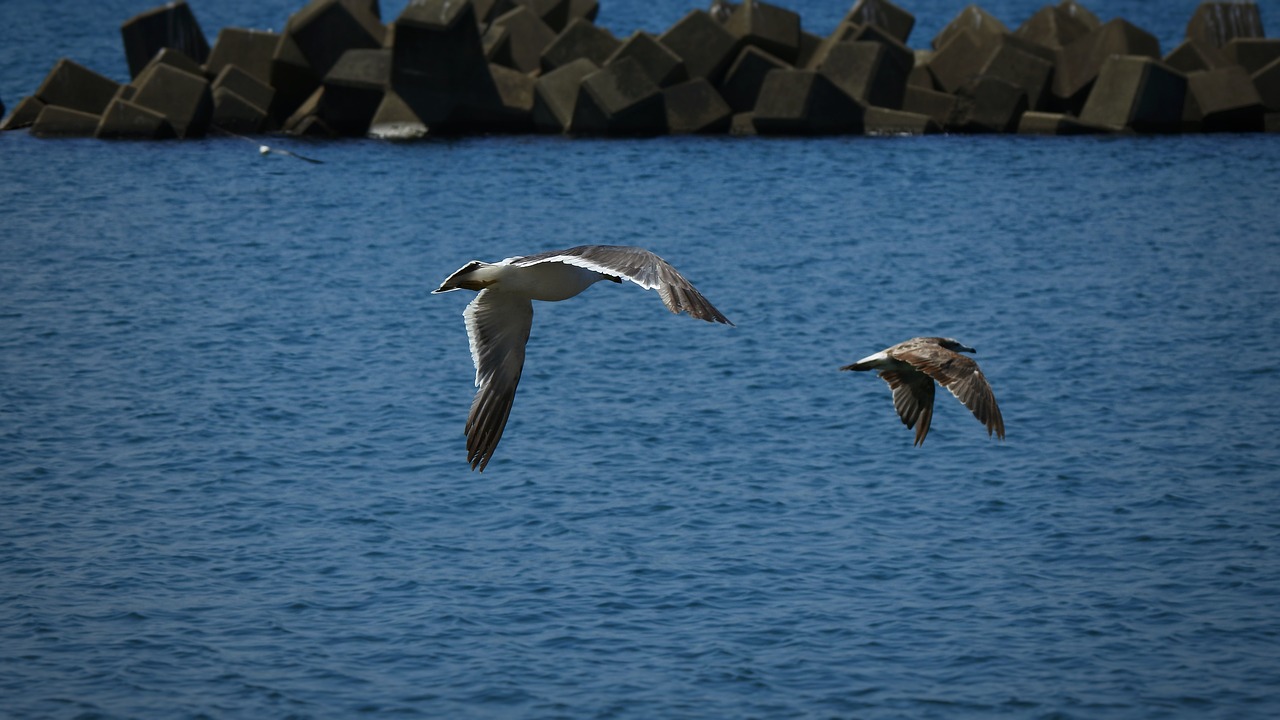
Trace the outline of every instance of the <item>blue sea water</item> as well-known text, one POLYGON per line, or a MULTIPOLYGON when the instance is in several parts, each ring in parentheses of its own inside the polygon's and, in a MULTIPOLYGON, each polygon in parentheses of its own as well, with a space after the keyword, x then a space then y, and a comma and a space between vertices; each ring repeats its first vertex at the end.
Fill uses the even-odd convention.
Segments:
MULTIPOLYGON (((1013 137, 581 140, 500 137, 417 143, 265 141, 324 161, 314 166, 230 138, 159 144, 40 139, 0 133, 0 667, 0 718, 282 717, 585 718, 1273 718, 1280 712, 1280 207, 1280 144, 1271 136, 1034 139, 1013 137), (462 432, 474 379, 461 316, 467 293, 428 294, 462 263, 595 242, 643 245, 668 258, 737 325, 730 329, 675 316, 641 288, 601 283, 569 302, 538 304, 524 375, 505 437, 486 473, 468 470, 462 432), (952 335, 973 346, 1002 406, 1009 436, 998 443, 945 392, 924 446, 897 420, 884 382, 837 367, 920 333, 952 335)), ((53 5, 8 1, 0 51, 4 99, 31 91, 59 53, 53 5)), ((105 1, 82 9, 102 22, 75 25, 91 67, 122 72, 115 26, 148 4, 105 1)), ((232 2, 193 6, 207 29, 287 16, 293 5, 232 2)), ((1175 37, 1189 13, 1135 2, 1088 5, 1175 37)), ((605 4, 601 17, 659 29, 689 8, 664 2, 605 4)), ((926 39, 962 4, 909 4, 926 39)), ((848 7, 799 2, 792 6, 831 25, 848 7)), ((1013 25, 1036 7, 985 3, 1013 25)))

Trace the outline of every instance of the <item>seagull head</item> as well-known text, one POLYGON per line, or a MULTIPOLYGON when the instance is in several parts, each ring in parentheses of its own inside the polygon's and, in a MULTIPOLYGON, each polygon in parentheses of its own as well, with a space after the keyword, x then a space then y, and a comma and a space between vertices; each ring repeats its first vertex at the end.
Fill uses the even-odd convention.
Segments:
POLYGON ((959 352, 976 353, 975 349, 965 345, 952 338, 942 338, 938 344, 945 348, 954 352, 959 352))

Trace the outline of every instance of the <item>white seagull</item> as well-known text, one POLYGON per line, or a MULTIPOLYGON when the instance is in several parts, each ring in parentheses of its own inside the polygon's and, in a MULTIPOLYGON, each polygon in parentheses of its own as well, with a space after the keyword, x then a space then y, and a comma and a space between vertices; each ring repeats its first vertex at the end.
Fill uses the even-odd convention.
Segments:
POLYGON ((473 260, 448 277, 432 294, 464 289, 479 291, 463 312, 478 386, 465 427, 470 468, 483 470, 493 455, 507 421, 521 374, 533 315, 531 300, 558 301, 571 298, 602 279, 620 284, 624 278, 646 289, 656 289, 665 305, 675 314, 686 310, 693 318, 733 325, 675 269, 656 254, 637 247, 588 245, 561 250, 508 258, 494 264, 473 260))
POLYGON ((1005 434, 1003 420, 990 385, 974 360, 959 352, 977 352, 952 338, 916 337, 893 346, 839 369, 849 371, 879 370, 879 376, 891 386, 895 408, 907 428, 915 427, 915 446, 922 444, 929 430, 933 412, 935 381, 946 388, 970 410, 976 418, 986 426, 989 436, 994 432, 1002 441, 1005 434))

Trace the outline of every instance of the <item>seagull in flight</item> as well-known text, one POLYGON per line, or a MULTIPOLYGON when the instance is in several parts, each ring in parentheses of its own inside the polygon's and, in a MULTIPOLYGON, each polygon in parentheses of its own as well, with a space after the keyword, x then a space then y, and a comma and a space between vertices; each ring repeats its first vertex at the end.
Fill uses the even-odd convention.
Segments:
POLYGON ((494 264, 473 260, 449 276, 432 294, 464 289, 479 292, 463 311, 476 378, 477 389, 465 427, 470 468, 483 471, 494 452, 505 428, 522 370, 533 315, 532 300, 559 301, 574 297, 596 282, 604 280, 620 283, 625 279, 647 290, 657 290, 663 303, 674 313, 686 312, 696 319, 732 325, 691 283, 661 257, 645 249, 625 246, 587 245, 561 250, 508 258, 494 264))
POLYGON ((1003 441, 1005 433, 1003 420, 990 385, 974 360, 960 352, 975 353, 974 349, 966 346, 951 338, 931 337, 918 337, 900 343, 841 368, 846 371, 860 371, 877 370, 892 390, 895 409, 907 427, 916 429, 914 445, 921 445, 928 433, 933 413, 935 381, 947 389, 968 408, 987 429, 989 436, 993 433, 1003 441))

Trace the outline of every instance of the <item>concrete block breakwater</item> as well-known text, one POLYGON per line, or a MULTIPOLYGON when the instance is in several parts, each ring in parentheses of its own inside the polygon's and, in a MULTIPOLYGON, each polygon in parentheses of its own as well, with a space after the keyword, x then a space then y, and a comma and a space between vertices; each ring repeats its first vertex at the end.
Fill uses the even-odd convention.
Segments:
POLYGON ((38 89, 13 107, 0 129, 28 128, 34 136, 154 139, 198 137, 219 129, 239 134, 282 133, 317 137, 370 136, 395 139, 487 133, 545 133, 616 136, 704 133, 779 135, 978 133, 1070 134, 1280 131, 1280 39, 1266 39, 1259 9, 1253 2, 1203 2, 1188 21, 1185 40, 1164 55, 1155 36, 1121 18, 1104 22, 1075 0, 1044 6, 1014 30, 975 4, 965 8, 921 49, 909 46, 915 16, 887 0, 858 0, 831 34, 822 37, 804 30, 799 14, 766 2, 715 0, 708 10, 694 9, 660 35, 637 31, 624 39, 597 25, 598 0, 414 0, 390 24, 382 21, 378 0, 312 0, 289 18, 281 33, 227 27, 210 46, 189 4, 173 2, 130 18, 120 27, 131 80, 121 84, 65 58, 58 61, 38 89))

